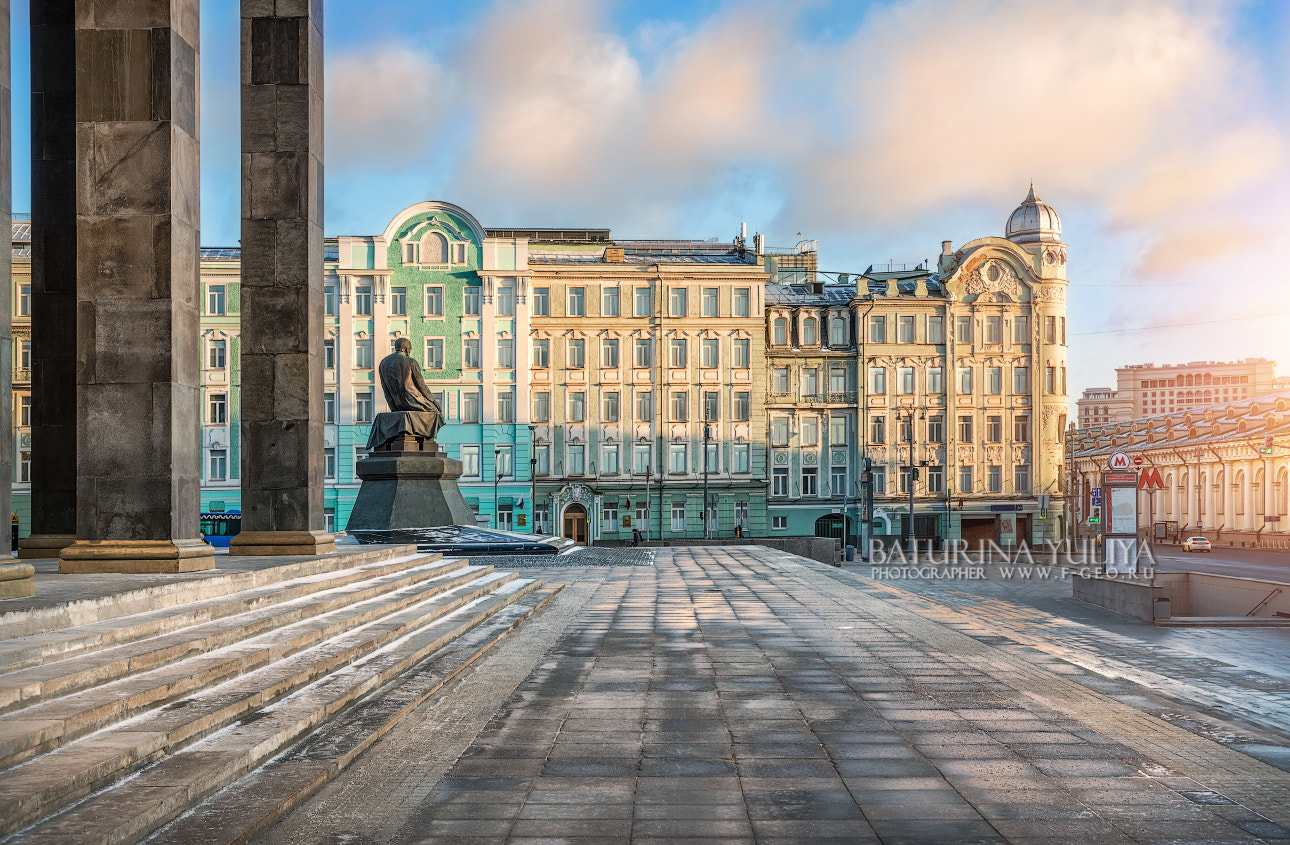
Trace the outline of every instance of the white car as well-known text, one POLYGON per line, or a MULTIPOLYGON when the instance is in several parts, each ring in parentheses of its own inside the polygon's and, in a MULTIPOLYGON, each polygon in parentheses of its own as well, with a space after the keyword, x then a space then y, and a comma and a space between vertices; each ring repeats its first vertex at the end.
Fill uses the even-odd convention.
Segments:
POLYGON ((1187 538, 1182 542, 1182 550, 1189 552, 1201 551, 1206 552, 1212 552, 1211 544, 1209 540, 1201 535, 1187 538))

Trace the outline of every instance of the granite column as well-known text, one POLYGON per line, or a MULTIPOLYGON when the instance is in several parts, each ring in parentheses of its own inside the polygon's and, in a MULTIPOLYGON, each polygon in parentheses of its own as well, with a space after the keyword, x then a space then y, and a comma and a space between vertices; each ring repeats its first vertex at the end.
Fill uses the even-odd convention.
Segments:
POLYGON ((231 555, 315 554, 334 551, 334 537, 325 530, 323 502, 323 232, 322 0, 241 0, 241 99, 242 167, 241 334, 242 532, 230 542, 231 555))
POLYGON ((61 572, 172 572, 212 568, 213 550, 200 536, 199 279, 198 0, 123 3, 118 0, 77 0, 75 6, 76 223, 77 251, 77 540, 61 551, 61 572))
POLYGON ((31 48, 32 236, 31 248, 32 357, 32 439, 31 486, 32 534, 20 541, 19 558, 51 558, 76 539, 76 345, 68 340, 76 336, 77 303, 76 228, 75 0, 45 0, 30 7, 31 48))
MULTIPOLYGON (((0 404, 0 513, 12 513, 11 501, 14 458, 12 380, 13 370, 12 349, 12 254, 11 250, 12 166, 11 56, 10 43, 10 0, 0 0, 0 273, 6 282, 0 295, 0 397, 4 397, 0 404)), ((11 538, 6 517, 5 537, 0 540, 0 550, 6 562, 11 551, 11 538)))

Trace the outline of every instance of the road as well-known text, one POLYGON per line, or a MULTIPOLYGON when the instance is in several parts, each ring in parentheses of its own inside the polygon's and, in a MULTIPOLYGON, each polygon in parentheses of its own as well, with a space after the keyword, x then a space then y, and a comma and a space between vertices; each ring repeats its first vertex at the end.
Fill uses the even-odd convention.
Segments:
POLYGON ((1266 551, 1250 549, 1238 549, 1216 548, 1212 553, 1190 553, 1182 551, 1179 546, 1154 546, 1157 570, 1167 572, 1192 571, 1212 574, 1277 581, 1290 582, 1290 553, 1282 551, 1266 551))

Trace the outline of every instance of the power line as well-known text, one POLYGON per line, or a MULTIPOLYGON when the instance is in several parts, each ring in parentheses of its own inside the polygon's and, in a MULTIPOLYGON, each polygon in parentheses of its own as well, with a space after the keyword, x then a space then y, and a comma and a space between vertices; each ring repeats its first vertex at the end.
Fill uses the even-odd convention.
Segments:
POLYGON ((1125 328, 1083 332, 1072 332, 1071 336, 1079 336, 1131 332, 1139 332, 1160 329, 1183 327, 1272 318, 1278 318, 1290 316, 1290 312, 1283 312, 1279 313, 1229 318, 1212 320, 1170 324, 1162 324, 1125 328))

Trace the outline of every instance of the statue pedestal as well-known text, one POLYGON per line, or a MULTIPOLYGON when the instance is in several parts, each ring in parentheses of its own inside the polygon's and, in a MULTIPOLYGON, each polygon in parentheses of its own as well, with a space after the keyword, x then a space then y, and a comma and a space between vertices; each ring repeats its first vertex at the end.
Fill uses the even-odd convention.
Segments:
POLYGON ((383 530, 407 528, 424 528, 451 525, 474 525, 475 515, 460 492, 457 481, 462 473, 462 463, 448 457, 432 439, 408 432, 419 426, 398 426, 397 421, 380 419, 386 417, 420 416, 419 412, 395 412, 378 415, 374 425, 391 432, 403 428, 401 433, 379 445, 357 464, 356 473, 363 482, 347 525, 346 530, 383 530))

